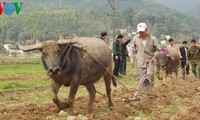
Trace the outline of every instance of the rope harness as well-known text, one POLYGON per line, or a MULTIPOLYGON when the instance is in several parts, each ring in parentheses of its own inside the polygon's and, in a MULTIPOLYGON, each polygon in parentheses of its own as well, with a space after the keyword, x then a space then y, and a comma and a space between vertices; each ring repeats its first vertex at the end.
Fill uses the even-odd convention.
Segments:
MULTIPOLYGON (((71 43, 68 43, 62 52, 58 59, 56 63, 58 64, 56 65, 58 65, 61 58, 65 52, 67 48, 70 44, 71 43)), ((67 52, 67 56, 63 58, 66 59, 67 58, 69 53, 71 49, 71 46, 70 48, 67 52)), ((60 69, 64 66, 65 62, 61 65, 60 69)))

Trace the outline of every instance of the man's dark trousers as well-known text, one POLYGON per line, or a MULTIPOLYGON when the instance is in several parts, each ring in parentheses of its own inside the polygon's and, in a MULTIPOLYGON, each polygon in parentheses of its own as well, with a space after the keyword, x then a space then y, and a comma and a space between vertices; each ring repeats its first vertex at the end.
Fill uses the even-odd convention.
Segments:
POLYGON ((118 73, 120 68, 120 64, 121 60, 120 59, 120 55, 114 55, 113 58, 114 63, 114 67, 113 72, 114 76, 119 76, 119 74, 118 73), (116 59, 116 56, 118 56, 118 59, 116 59))
POLYGON ((186 62, 181 62, 181 69, 183 69, 182 73, 184 77, 186 73, 186 75, 189 75, 189 65, 188 66, 186 62), (187 66, 186 66, 187 65, 187 66), (186 68, 185 68, 186 67, 186 68))
POLYGON ((120 73, 122 73, 124 75, 126 75, 126 56, 123 56, 121 61, 120 64, 120 71, 119 69, 120 73))

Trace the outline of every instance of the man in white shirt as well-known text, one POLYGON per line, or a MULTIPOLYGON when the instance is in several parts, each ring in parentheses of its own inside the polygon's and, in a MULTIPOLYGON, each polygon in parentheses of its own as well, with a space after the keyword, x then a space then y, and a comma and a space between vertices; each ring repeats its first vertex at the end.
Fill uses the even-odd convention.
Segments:
POLYGON ((170 47, 177 51, 179 53, 179 57, 182 58, 178 45, 176 45, 175 46, 174 41, 171 37, 169 40, 169 45, 166 46, 169 47, 170 47))
POLYGON ((145 79, 145 84, 144 82, 145 87, 153 86, 154 84, 154 63, 156 56, 159 52, 160 48, 160 45, 158 41, 155 37, 148 34, 147 31, 147 27, 146 23, 140 23, 137 25, 137 29, 138 35, 135 36, 131 41, 128 46, 129 46, 128 50, 132 65, 134 64, 135 56, 136 58, 138 73, 141 80, 145 75, 149 74, 149 77, 145 79))

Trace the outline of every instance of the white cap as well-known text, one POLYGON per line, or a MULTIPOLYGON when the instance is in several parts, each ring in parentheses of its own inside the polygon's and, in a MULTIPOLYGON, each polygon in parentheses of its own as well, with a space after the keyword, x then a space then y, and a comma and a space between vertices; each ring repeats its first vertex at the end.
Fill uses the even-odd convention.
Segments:
POLYGON ((137 32, 144 32, 147 28, 147 27, 146 23, 139 23, 137 26, 137 32))

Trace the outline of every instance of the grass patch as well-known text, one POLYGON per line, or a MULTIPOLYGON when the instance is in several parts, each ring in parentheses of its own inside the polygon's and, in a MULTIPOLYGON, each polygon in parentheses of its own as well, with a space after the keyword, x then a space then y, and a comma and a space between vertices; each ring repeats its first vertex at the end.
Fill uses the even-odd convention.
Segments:
POLYGON ((170 116, 175 115, 177 114, 184 105, 184 103, 181 103, 179 100, 179 102, 172 99, 171 99, 168 101, 169 103, 168 107, 163 110, 165 114, 166 113, 170 115, 170 116))
POLYGON ((98 109, 98 110, 95 115, 99 116, 105 113, 109 112, 109 109, 105 108, 102 108, 98 109))
POLYGON ((146 119, 149 118, 147 119, 152 120, 154 117, 153 118, 154 114, 153 112, 147 113, 144 112, 139 110, 135 110, 134 112, 134 116, 130 116, 125 119, 128 120, 135 120, 136 117, 139 117, 143 119, 144 118, 146 119))
POLYGON ((1 83, 0 84, 0 92, 12 91, 17 90, 31 90, 39 87, 43 87, 48 86, 50 85, 50 81, 39 80, 36 80, 32 81, 5 81, 1 83))
POLYGON ((34 102, 39 106, 45 103, 47 103, 53 100, 51 100, 52 98, 51 92, 47 92, 49 93, 43 93, 38 95, 37 98, 35 98, 34 102))
POLYGON ((182 105, 178 104, 179 105, 171 105, 167 107, 164 111, 166 112, 164 113, 168 113, 170 115, 176 115, 179 111, 181 109, 182 105))
POLYGON ((42 64, 1 64, 0 67, 0 71, 1 75, 17 74, 35 74, 42 73, 46 73, 46 71, 44 69, 42 64))
POLYGON ((41 61, 41 57, 40 56, 42 55, 38 54, 31 54, 19 57, 11 57, 4 55, 0 54, 0 64, 31 64, 29 63, 36 64, 41 64, 42 62, 41 61))

